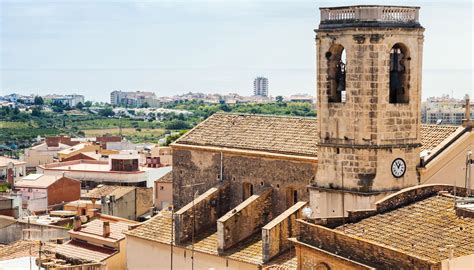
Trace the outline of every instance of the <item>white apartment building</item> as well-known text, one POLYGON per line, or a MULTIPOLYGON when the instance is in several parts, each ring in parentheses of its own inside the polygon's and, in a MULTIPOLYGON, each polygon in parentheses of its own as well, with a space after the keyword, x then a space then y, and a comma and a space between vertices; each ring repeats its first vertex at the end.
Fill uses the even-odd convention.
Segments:
POLYGON ((268 79, 264 77, 258 77, 254 79, 254 95, 257 96, 263 96, 267 97, 268 95, 268 79))

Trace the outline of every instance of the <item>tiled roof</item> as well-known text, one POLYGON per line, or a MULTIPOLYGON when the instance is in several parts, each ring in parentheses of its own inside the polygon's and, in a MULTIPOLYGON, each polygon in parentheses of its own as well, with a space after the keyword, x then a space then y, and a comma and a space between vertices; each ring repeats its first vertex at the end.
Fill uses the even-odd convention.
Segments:
POLYGON ((165 175, 161 177, 154 181, 157 182, 173 182, 173 176, 172 171, 169 172, 165 174, 165 175))
POLYGON ((72 240, 62 245, 58 245, 56 248, 56 253, 69 258, 75 258, 85 262, 100 262, 117 252, 115 249, 102 247, 74 240, 72 240))
POLYGON ((132 186, 115 186, 103 185, 99 187, 97 187, 87 192, 85 195, 84 195, 80 197, 89 199, 91 198, 100 199, 102 195, 103 196, 107 196, 114 195, 116 199, 118 199, 123 196, 132 191, 136 188, 132 186))
MULTIPOLYGON (((34 256, 34 257, 38 256, 39 250, 39 241, 24 240, 20 240, 15 242, 8 245, 0 246, 0 260, 6 260, 30 256, 34 256), (31 248, 31 255, 30 252, 30 246, 31 248)), ((53 250, 55 245, 47 243, 42 246, 42 250, 53 250)))
POLYGON ((431 150, 438 146, 441 142, 447 138, 457 130, 459 129, 459 126, 438 125, 426 124, 422 124, 421 129, 421 151, 426 150, 431 150))
MULTIPOLYGON (((85 224, 79 229, 81 230, 75 231, 71 230, 69 233, 72 235, 78 234, 79 235, 93 235, 98 237, 102 237, 103 233, 103 225, 104 221, 97 219, 85 224)), ((117 221, 119 222, 109 222, 110 228, 110 234, 106 239, 115 240, 120 240, 125 237, 124 232, 128 230, 129 226, 133 225, 135 223, 130 222, 117 221)))
POLYGON ((50 175, 36 174, 30 174, 22 179, 15 183, 15 186, 19 188, 47 188, 58 180, 64 178, 63 176, 50 175))
POLYGON ((273 259, 264 265, 263 269, 268 270, 284 270, 297 269, 297 259, 296 254, 294 249, 291 250, 286 252, 273 259))
POLYGON ((429 261, 433 263, 437 263, 448 258, 448 252, 440 252, 440 249, 444 249, 449 245, 454 245, 454 257, 469 255, 474 253, 474 218, 461 218, 456 215, 453 205, 454 203, 452 198, 441 195, 437 195, 401 208, 386 213, 373 216, 356 223, 338 227, 337 230, 343 231, 348 235, 397 250, 400 252, 421 258, 429 261))
MULTIPOLYGON (((176 144, 231 148, 238 149, 311 156, 317 156, 317 123, 316 118, 308 117, 257 115, 226 113, 216 113, 201 123, 192 130, 176 141, 176 144)), ((430 150, 436 147, 444 140, 457 130, 459 126, 421 124, 421 150, 430 150)))
POLYGON ((175 142, 179 144, 235 148, 238 149, 271 152, 285 154, 293 154, 311 156, 316 156, 317 136, 317 127, 316 118, 305 117, 260 115, 216 113, 204 121, 175 142))
MULTIPOLYGON (((128 235, 141 238, 166 244, 170 244, 171 240, 171 211, 161 211, 160 214, 136 228, 125 233, 128 235)), ((257 233, 248 239, 241 242, 234 247, 227 250, 222 255, 234 260, 252 263, 259 265, 262 265, 262 246, 261 233, 257 233)), ((217 233, 213 231, 197 236, 194 245, 195 251, 214 255, 218 255, 217 250, 217 233)), ((191 249, 191 243, 185 243, 186 248, 191 249)))

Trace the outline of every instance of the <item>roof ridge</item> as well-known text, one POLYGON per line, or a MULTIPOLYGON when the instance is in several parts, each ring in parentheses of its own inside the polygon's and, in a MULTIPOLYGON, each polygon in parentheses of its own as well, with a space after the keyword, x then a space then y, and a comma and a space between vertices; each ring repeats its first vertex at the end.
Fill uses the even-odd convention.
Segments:
POLYGON ((216 114, 219 115, 229 115, 248 116, 264 117, 275 118, 286 118, 305 119, 312 119, 316 120, 317 118, 318 117, 310 116, 304 116, 286 115, 266 114, 245 113, 233 112, 227 112, 219 111, 208 117, 209 118, 216 114))

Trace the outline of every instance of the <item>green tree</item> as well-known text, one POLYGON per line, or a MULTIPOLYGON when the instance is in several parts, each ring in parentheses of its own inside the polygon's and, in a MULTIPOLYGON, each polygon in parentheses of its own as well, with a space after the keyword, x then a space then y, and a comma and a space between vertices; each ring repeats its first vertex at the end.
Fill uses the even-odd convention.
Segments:
POLYGON ((277 96, 276 98, 276 102, 281 103, 283 102, 283 96, 277 96))
POLYGON ((80 110, 82 110, 84 106, 80 101, 79 103, 77 103, 75 107, 80 110))
POLYGON ((189 129, 190 127, 190 126, 187 122, 180 120, 175 119, 170 121, 165 124, 165 128, 169 130, 180 130, 189 129))
POLYGON ((151 106, 146 102, 145 102, 139 107, 144 108, 148 108, 151 106))
POLYGON ((32 111, 31 115, 36 117, 40 117, 42 113, 41 114, 41 109, 39 107, 35 106, 32 110, 32 111))
POLYGON ((100 115, 105 117, 114 116, 115 114, 111 108, 106 108, 99 111, 99 113, 100 115))
POLYGON ((85 107, 87 107, 88 108, 92 106, 92 102, 90 101, 85 101, 85 105, 84 103, 85 107))
POLYGON ((40 96, 35 96, 34 101, 34 105, 40 106, 44 105, 44 101, 42 97, 40 96))

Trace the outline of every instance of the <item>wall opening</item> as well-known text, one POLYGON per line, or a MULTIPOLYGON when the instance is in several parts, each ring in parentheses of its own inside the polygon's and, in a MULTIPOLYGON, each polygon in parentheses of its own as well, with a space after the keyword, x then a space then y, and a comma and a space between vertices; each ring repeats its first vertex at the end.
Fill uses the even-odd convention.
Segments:
POLYGON ((244 201, 248 198, 253 195, 253 185, 251 183, 245 182, 243 183, 242 196, 242 200, 244 201))
POLYGON ((390 52, 390 58, 389 93, 389 102, 394 104, 399 103, 409 103, 409 61, 410 57, 409 57, 407 48, 403 44, 397 43, 392 48, 390 52))
POLYGON ((336 103, 345 102, 346 100, 346 52, 343 46, 338 44, 334 44, 326 54, 327 64, 327 88, 328 102, 336 103))
POLYGON ((292 206, 298 202, 298 192, 294 188, 290 187, 286 189, 286 194, 287 208, 291 207, 292 206))

